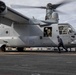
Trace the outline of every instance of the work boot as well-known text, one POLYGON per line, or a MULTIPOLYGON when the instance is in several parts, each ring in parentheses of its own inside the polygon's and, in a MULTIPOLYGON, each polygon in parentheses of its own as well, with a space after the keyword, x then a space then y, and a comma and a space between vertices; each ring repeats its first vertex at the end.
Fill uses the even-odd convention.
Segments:
POLYGON ((60 51, 57 53, 61 53, 61 51, 60 51))

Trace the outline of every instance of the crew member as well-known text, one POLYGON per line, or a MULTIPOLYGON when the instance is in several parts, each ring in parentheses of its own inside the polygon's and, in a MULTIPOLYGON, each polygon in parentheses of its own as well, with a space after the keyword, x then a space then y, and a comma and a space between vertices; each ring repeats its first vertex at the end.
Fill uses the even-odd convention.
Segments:
POLYGON ((64 46, 63 41, 59 36, 57 36, 58 42, 58 49, 60 54, 61 52, 60 47, 63 47, 66 51, 67 52, 68 52, 67 48, 64 46))

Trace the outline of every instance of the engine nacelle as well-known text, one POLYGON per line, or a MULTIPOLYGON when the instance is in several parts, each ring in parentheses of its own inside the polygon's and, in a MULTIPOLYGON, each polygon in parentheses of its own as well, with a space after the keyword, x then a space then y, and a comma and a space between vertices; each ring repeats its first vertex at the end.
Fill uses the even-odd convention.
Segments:
POLYGON ((3 15, 5 15, 7 12, 7 7, 5 3, 1 1, 0 2, 0 16, 3 15))
POLYGON ((59 18, 58 13, 54 12, 52 14, 52 19, 56 21, 57 23, 59 20, 59 18))

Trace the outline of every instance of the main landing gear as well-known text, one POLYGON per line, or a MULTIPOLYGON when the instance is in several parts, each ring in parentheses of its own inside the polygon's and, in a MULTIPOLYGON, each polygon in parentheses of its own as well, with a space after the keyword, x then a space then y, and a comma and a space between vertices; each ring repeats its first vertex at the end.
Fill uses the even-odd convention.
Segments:
POLYGON ((23 52, 24 50, 24 48, 23 47, 19 47, 17 48, 18 52, 23 52))
POLYGON ((6 50, 6 45, 2 45, 1 47, 1 51, 5 52, 6 50))

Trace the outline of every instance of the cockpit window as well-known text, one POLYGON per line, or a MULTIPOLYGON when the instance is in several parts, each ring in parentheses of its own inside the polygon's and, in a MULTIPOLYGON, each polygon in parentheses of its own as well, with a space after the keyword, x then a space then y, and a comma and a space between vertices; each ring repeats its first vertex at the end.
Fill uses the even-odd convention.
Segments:
POLYGON ((66 26, 59 26, 59 34, 67 34, 68 30, 68 27, 66 26))
POLYGON ((44 37, 51 37, 52 35, 52 27, 44 27, 44 37))
POLYGON ((73 32, 73 29, 69 26, 59 26, 59 34, 68 34, 73 32))
POLYGON ((68 28, 68 33, 72 33, 73 31, 71 27, 68 28))

